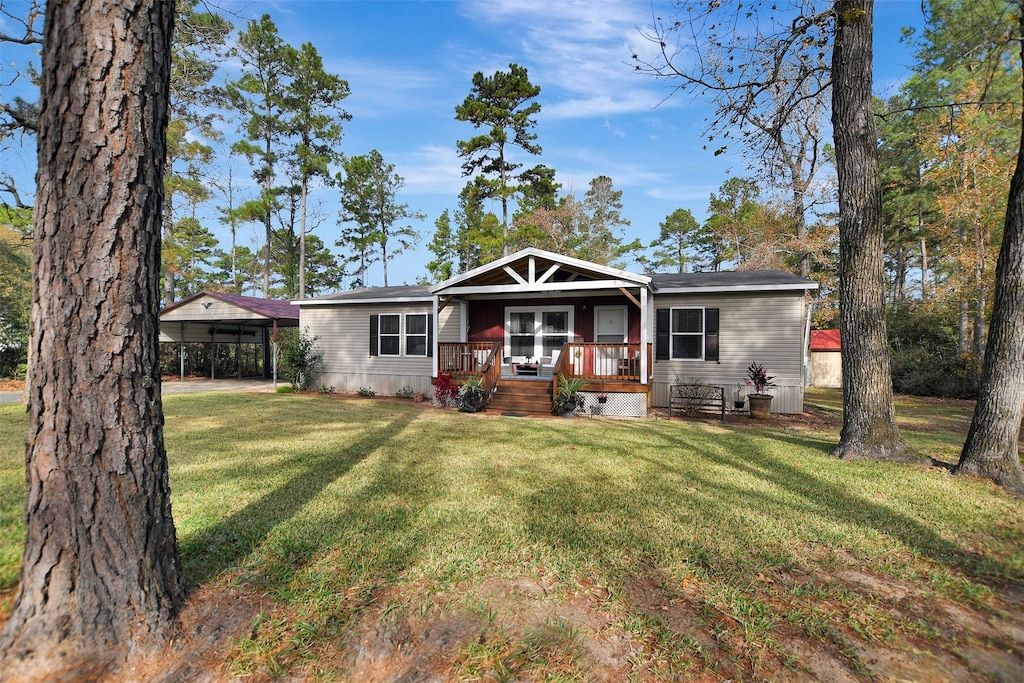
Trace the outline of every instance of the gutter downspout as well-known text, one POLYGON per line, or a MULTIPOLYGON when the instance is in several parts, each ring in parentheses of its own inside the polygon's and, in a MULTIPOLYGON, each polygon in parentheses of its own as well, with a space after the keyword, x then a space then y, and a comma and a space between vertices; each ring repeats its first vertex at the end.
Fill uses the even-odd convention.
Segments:
POLYGON ((803 353, 803 385, 805 389, 809 384, 810 377, 809 358, 809 337, 811 321, 813 310, 813 301, 809 297, 809 290, 805 290, 805 310, 806 314, 803 353))
POLYGON ((439 330, 439 315, 438 311, 439 299, 439 295, 433 295, 432 300, 433 313, 432 320, 432 347, 431 351, 432 359, 431 378, 438 378, 438 348, 439 342, 438 338, 439 330))

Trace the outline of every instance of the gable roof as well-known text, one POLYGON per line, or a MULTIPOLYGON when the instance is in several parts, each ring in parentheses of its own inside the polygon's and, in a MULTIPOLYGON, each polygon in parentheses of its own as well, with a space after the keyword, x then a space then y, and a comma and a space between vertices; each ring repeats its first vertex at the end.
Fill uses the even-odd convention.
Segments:
POLYGON ((841 351, 841 339, 839 330, 810 330, 810 351, 841 351))
POLYGON ((298 311, 288 301, 268 299, 216 292, 202 291, 167 306, 161 310, 161 316, 205 297, 209 297, 223 302, 265 318, 272 319, 298 319, 298 311))
POLYGON ((702 272, 686 273, 655 274, 651 276, 651 288, 656 293, 699 293, 703 292, 813 290, 819 287, 817 282, 781 270, 750 270, 744 271, 702 272))
POLYGON ((439 295, 467 293, 484 293, 507 292, 523 293, 568 290, 582 290, 612 287, 641 287, 650 284, 650 276, 635 273, 535 248, 527 248, 459 275, 431 287, 429 292, 439 295))

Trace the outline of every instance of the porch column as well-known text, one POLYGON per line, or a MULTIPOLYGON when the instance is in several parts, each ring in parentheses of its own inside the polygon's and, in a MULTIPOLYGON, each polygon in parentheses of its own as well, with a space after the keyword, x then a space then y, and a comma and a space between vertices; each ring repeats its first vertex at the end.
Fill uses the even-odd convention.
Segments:
POLYGON ((439 321, 439 313, 438 309, 439 303, 439 296, 435 294, 432 298, 433 305, 432 328, 432 347, 431 351, 432 361, 432 377, 436 378, 438 375, 438 343, 439 321))
POLYGON ((648 288, 644 286, 639 288, 640 310, 640 377, 641 384, 647 385, 649 376, 647 347, 648 345, 649 311, 648 300, 648 288))

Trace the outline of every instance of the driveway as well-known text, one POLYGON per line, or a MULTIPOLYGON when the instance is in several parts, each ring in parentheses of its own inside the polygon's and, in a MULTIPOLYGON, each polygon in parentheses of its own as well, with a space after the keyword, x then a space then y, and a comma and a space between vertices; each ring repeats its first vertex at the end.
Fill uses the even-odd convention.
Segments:
MULTIPOLYGON (((182 382, 172 381, 162 383, 162 391, 164 395, 184 393, 192 393, 218 391, 242 391, 273 392, 273 385, 272 381, 260 379, 246 379, 242 380, 232 379, 219 379, 217 380, 198 380, 182 382)), ((2 391, 0 395, 0 403, 24 403, 25 395, 24 391, 2 391)), ((279 379, 278 385, 286 383, 279 379)))
MULTIPOLYGON (((258 379, 217 379, 213 380, 205 379, 182 381, 162 381, 162 395, 185 393, 194 393, 216 391, 238 391, 273 392, 273 384, 272 380, 258 379)), ((288 383, 278 378, 278 386, 288 383)))

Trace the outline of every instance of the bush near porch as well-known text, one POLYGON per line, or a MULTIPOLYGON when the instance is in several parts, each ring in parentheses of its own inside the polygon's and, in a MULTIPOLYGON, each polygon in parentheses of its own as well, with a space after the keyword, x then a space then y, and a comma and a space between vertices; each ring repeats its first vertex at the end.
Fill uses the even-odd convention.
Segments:
MULTIPOLYGON (((452 679, 663 680, 673 678, 1011 679, 1024 665, 1024 504, 983 481, 952 476, 926 459, 913 466, 840 462, 828 456, 838 437, 838 394, 814 390, 810 415, 761 428, 682 421, 521 420, 426 410, 411 404, 357 401, 310 394, 192 394, 164 398, 174 512, 185 569, 194 591, 183 618, 188 642, 152 665, 155 673, 178 672, 184 680, 211 671, 222 677, 384 680, 417 671, 452 679)), ((22 542, 24 406, 0 406, 0 616, 11 608, 22 542)), ((947 462, 954 460, 969 421, 970 403, 899 398, 898 413, 905 436, 925 455, 947 462)))

